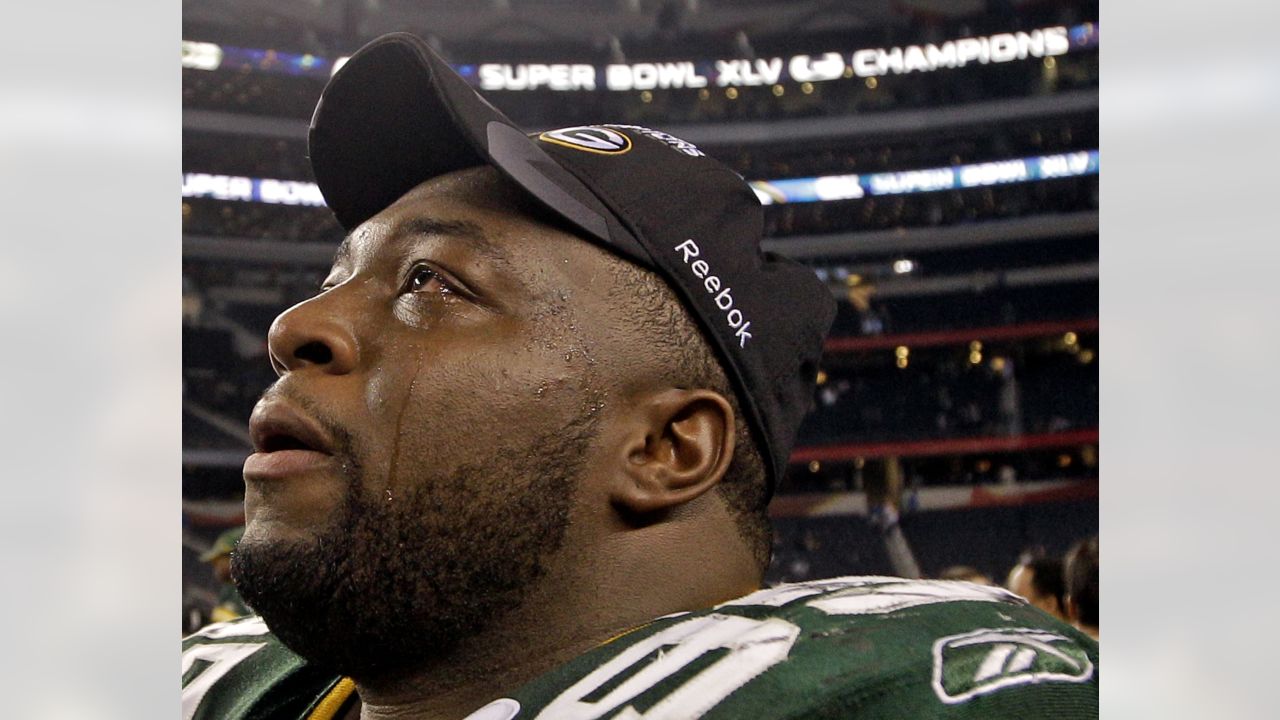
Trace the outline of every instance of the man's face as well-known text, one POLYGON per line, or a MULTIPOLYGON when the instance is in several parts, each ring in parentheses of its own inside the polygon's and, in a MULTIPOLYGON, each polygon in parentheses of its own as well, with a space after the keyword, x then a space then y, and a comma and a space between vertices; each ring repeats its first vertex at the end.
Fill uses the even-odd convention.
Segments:
POLYGON ((321 293, 277 317, 269 338, 272 361, 282 376, 254 410, 251 427, 257 451, 246 463, 246 530, 233 563, 241 593, 283 640, 301 654, 355 676, 411 667, 483 627, 519 602, 529 587, 546 574, 570 524, 606 391, 596 378, 599 328, 607 327, 605 252, 512 211, 517 199, 487 170, 471 170, 428 181, 358 228, 341 249, 321 293))

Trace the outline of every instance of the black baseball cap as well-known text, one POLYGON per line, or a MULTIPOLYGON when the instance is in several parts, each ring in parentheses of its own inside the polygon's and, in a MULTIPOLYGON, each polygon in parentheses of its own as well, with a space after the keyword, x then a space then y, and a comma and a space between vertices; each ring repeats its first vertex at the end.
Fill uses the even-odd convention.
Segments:
POLYGON ((739 175, 684 140, 644 127, 616 124, 584 126, 527 134, 477 93, 421 39, 405 32, 378 37, 358 51, 331 77, 315 109, 309 132, 309 154, 314 176, 327 203, 345 229, 354 229, 422 182, 447 173, 476 166, 491 165, 580 232, 581 236, 661 276, 680 298, 718 354, 765 459, 772 490, 784 473, 799 424, 810 408, 822 343, 835 315, 835 300, 810 269, 781 256, 760 250, 763 211, 753 191, 739 175))

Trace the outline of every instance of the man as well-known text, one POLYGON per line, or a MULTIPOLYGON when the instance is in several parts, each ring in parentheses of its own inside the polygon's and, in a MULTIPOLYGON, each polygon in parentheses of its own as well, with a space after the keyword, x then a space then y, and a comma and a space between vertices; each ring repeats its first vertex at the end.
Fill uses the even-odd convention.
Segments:
POLYGON ((1006 582, 1006 587, 1012 592, 1028 600, 1032 605, 1061 620, 1066 620, 1065 607, 1065 587, 1062 561, 1054 557, 1033 553, 1024 553, 1009 573, 1006 582))
POLYGON ((232 565, 237 584, 259 617, 209 627, 184 642, 183 705, 185 718, 511 718, 1024 717, 1050 702, 1061 717, 1096 717, 1096 650, 1088 640, 997 589, 881 578, 847 578, 759 590, 771 547, 767 506, 811 397, 822 341, 835 313, 831 296, 806 268, 759 251, 761 208, 742 179, 683 140, 650 129, 618 125, 569 128, 527 137, 473 91, 417 37, 394 33, 363 47, 331 79, 312 118, 310 157, 318 184, 348 234, 318 295, 280 315, 269 334, 270 356, 279 376, 250 419, 255 452, 245 463, 247 529, 232 565))
POLYGON ((1097 535, 1078 542, 1069 549, 1065 558, 1066 598, 1066 615, 1073 625, 1097 641, 1099 637, 1099 543, 1097 535))
POLYGON ((210 620, 214 622, 223 622, 249 614, 249 610, 245 605, 231 578, 231 555, 244 532, 243 526, 237 526, 221 533, 210 548, 200 556, 200 560, 210 564, 212 573, 219 586, 216 602, 209 615, 210 620))

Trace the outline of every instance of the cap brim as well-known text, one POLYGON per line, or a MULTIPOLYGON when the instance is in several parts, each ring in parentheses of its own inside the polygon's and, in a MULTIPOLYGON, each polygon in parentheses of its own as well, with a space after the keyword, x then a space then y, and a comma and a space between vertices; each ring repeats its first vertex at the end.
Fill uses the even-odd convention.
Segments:
POLYGON ((423 181, 458 170, 483 165, 493 166, 579 230, 641 264, 651 265, 649 255, 585 185, 555 161, 509 119, 480 96, 422 40, 408 33, 394 33, 378 38, 357 51, 329 81, 314 112, 309 133, 309 154, 314 176, 324 198, 342 226, 350 230, 377 214, 423 181))

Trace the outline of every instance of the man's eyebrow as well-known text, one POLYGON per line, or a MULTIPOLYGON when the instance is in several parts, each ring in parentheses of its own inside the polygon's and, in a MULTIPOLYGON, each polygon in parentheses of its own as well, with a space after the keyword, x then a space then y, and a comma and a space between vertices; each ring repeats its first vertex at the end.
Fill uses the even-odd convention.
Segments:
POLYGON ((476 223, 465 220, 455 220, 427 217, 414 217, 404 221, 397 226, 395 234, 398 238, 417 235, 448 236, 464 239, 468 248, 496 263, 509 264, 509 257, 505 249, 490 240, 483 228, 476 223))
MULTIPOLYGON (((490 240, 480 225, 466 220, 454 220, 426 217, 415 217, 397 224, 393 234, 393 240, 400 241, 412 236, 437 236, 456 237, 466 240, 467 247, 493 262, 506 265, 511 263, 505 249, 490 240)), ((352 250, 352 239, 356 233, 350 233, 343 238, 335 253, 333 262, 334 266, 347 258, 352 250)))

